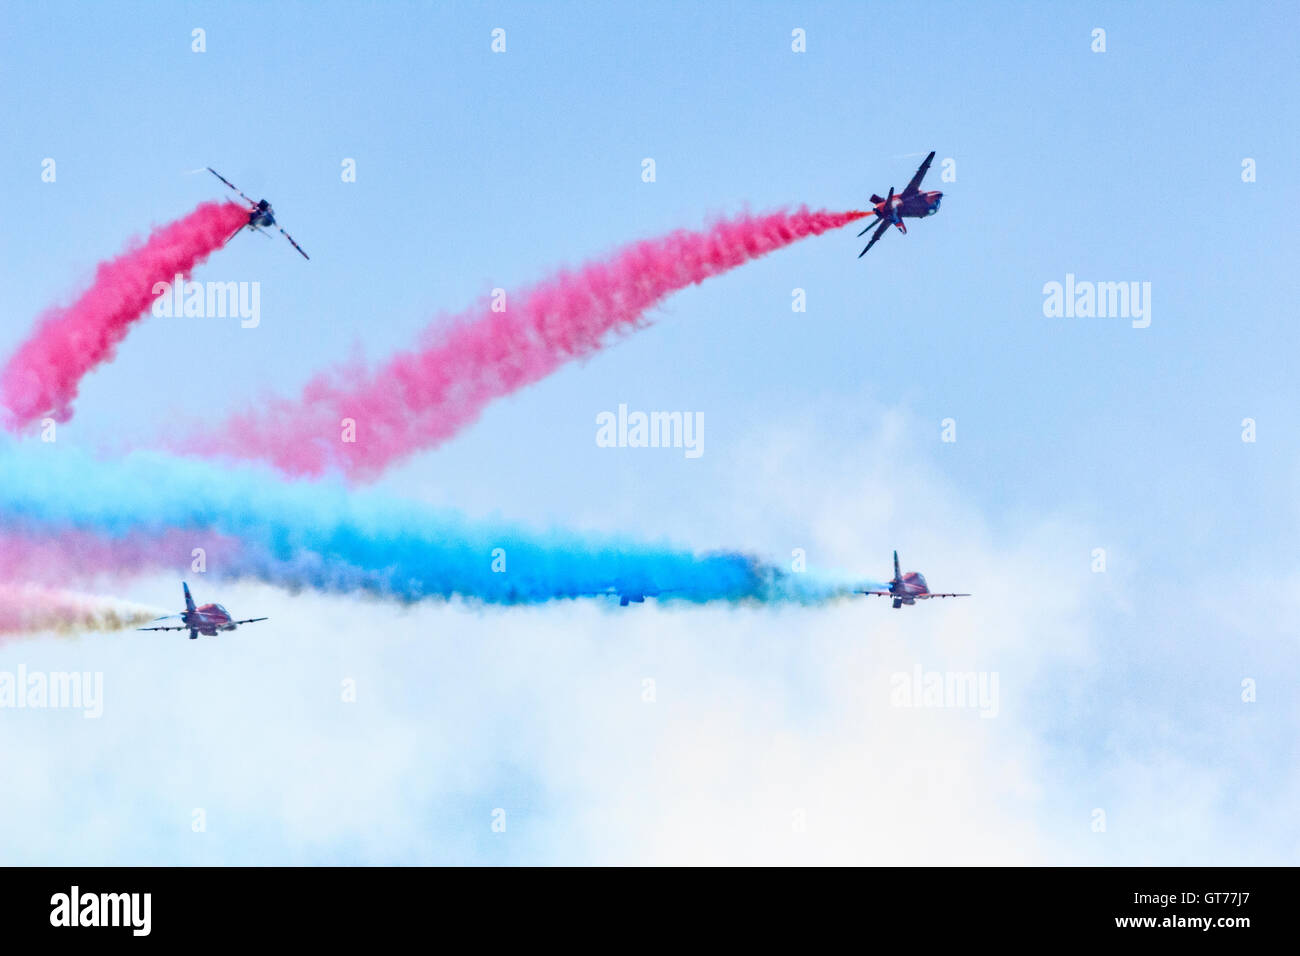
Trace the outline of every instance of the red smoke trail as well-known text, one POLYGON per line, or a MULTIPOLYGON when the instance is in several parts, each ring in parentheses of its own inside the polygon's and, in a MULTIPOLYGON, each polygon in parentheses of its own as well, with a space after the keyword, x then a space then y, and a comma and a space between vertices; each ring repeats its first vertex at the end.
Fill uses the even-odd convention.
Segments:
POLYGON ((177 274, 187 276, 247 220, 247 210, 237 204, 208 202, 184 218, 154 231, 145 243, 99 265, 92 285, 72 306, 52 308, 41 317, 32 336, 23 343, 0 374, 0 399, 6 428, 16 431, 47 415, 61 421, 68 420, 81 378, 97 365, 111 358, 115 348, 156 297, 155 283, 172 282, 177 274))
POLYGON ((183 451, 268 461, 289 475, 317 475, 335 468, 353 478, 373 477, 394 461, 442 442, 476 419, 489 402, 540 380, 565 363, 600 349, 610 332, 632 330, 648 310, 670 294, 796 242, 842 226, 868 215, 862 211, 832 212, 800 210, 724 220, 703 231, 678 231, 659 239, 641 241, 572 272, 565 271, 508 301, 505 312, 494 312, 486 305, 466 314, 421 349, 398 354, 374 371, 355 365, 311 380, 297 399, 275 399, 263 410, 236 415, 215 433, 183 445, 183 451), (355 421, 355 442, 343 442, 343 419, 355 421))

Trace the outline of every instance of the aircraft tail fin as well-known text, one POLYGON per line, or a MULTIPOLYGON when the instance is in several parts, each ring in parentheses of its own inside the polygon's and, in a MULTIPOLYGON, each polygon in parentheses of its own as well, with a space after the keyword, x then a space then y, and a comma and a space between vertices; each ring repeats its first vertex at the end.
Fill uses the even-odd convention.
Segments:
POLYGON ((196 606, 186 582, 182 582, 186 609, 188 611, 192 611, 196 610, 196 606))
POLYGON ((894 581, 901 581, 901 574, 898 553, 895 549, 893 556, 894 562, 894 581))

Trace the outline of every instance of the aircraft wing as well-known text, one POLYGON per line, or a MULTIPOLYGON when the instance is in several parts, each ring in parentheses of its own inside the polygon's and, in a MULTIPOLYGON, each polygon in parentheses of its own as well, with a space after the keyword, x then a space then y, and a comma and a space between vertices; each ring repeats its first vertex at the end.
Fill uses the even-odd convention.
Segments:
POLYGON ((623 593, 631 594, 636 593, 649 597, 653 597, 663 593, 669 593, 685 591, 690 588, 682 587, 661 588, 654 585, 646 585, 642 587, 630 586, 609 585, 595 591, 574 592, 579 596, 616 596, 623 593))
POLYGON ((138 631, 169 631, 176 630, 183 631, 191 629, 186 625, 180 626, 158 626, 137 628, 138 631))
POLYGON ((575 596, 584 597, 618 597, 621 606, 626 606, 634 600, 639 604, 647 598, 658 598, 667 594, 690 590, 686 588, 660 588, 654 587, 642 588, 619 588, 612 585, 600 591, 577 592, 575 596))
POLYGON ((859 259, 878 241, 887 230, 891 224, 888 219, 882 219, 879 225, 868 244, 859 255, 859 259))
POLYGON ((914 194, 919 191, 919 187, 928 170, 935 155, 935 151, 931 151, 902 192, 902 196, 906 197, 914 194))
POLYGON ((255 203, 232 183, 220 174, 210 167, 207 167, 208 171, 212 173, 220 180, 239 195, 247 202, 255 207, 255 203))
POLYGON ((310 258, 298 244, 283 228, 279 228, 279 231, 304 258, 309 260, 310 258))
POLYGON ((972 596, 967 593, 928 593, 914 595, 917 599, 924 598, 944 598, 955 597, 972 596))
POLYGON ((240 624, 244 624, 267 620, 270 619, 267 617, 258 617, 260 618, 248 619, 240 620, 231 622, 237 625, 240 624))
POLYGON ((854 592, 866 595, 892 596, 892 592, 885 590, 859 590, 854 592))

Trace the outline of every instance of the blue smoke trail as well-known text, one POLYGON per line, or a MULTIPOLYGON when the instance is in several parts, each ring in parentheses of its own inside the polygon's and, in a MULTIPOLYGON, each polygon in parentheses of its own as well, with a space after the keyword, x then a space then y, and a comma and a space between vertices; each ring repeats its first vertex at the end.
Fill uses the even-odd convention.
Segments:
POLYGON ((849 584, 785 570, 736 552, 703 554, 614 536, 596 537, 561 531, 532 532, 504 523, 469 521, 455 513, 397 501, 372 492, 356 492, 334 482, 288 483, 257 467, 228 468, 151 453, 136 453, 115 461, 98 461, 78 451, 0 441, 0 531, 49 536, 65 531, 119 538, 194 532, 198 546, 204 533, 238 540, 240 546, 208 571, 225 578, 251 578, 285 588, 368 594, 407 602, 435 598, 498 604, 530 604, 608 592, 694 602, 820 603, 852 593, 849 584))

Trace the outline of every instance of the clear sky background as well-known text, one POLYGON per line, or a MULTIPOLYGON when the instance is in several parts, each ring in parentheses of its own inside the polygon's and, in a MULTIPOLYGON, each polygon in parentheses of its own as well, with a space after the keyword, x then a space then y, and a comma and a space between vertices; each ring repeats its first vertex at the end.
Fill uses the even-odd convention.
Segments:
MULTIPOLYGON (((359 352, 378 360, 497 286, 510 290, 628 242, 749 208, 851 208, 906 182, 927 150, 938 153, 926 187, 945 191, 942 212, 882 241, 861 261, 854 228, 812 239, 671 298, 648 329, 492 408, 451 444, 408 460, 379 483, 395 495, 526 523, 631 532, 696 548, 743 547, 779 562, 804 547, 813 566, 884 577, 894 547, 938 589, 973 591, 975 598, 894 612, 883 601, 795 611, 557 608, 482 612, 433 606, 412 610, 191 578, 196 595, 272 621, 195 644, 152 634, 27 641, 0 646, 0 669, 103 670, 106 715, 0 712, 4 862, 872 862, 1295 863, 1300 855, 1296 630, 1300 599, 1297 385, 1295 5, 1287 4, 194 4, 5 4, 0 43, 1 169, 11 216, 0 240, 1 352, 10 353, 45 307, 69 299, 125 241, 226 193, 205 165, 262 197, 311 256, 244 234, 199 270, 195 278, 261 282, 262 322, 147 318, 85 386, 59 444, 106 447, 218 421, 359 352), (596 447, 595 416, 618 407, 703 412, 704 454, 596 447), (891 707, 890 676, 922 668, 999 673, 1000 713, 891 707), (1152 283, 1151 323, 1043 316, 1043 283, 1079 279, 1152 283), (358 681, 358 703, 339 703, 342 679, 358 681), (791 312, 791 289, 806 289, 807 312, 791 312), (940 442, 942 419, 956 419, 957 442, 940 442), (1092 549, 1106 548, 1107 572, 1092 573, 1092 549), (794 28, 807 31, 807 53, 790 51, 794 28), (194 807, 206 810, 208 832, 191 832, 194 807), (40 181, 44 158, 57 160, 57 182, 40 181), (343 159, 356 159, 357 182, 340 181, 343 159), (193 28, 206 29, 206 53, 191 52, 193 28), (1258 182, 1242 182, 1242 159, 1256 160, 1258 182), (656 160, 657 182, 641 182, 643 158, 656 160), (507 832, 491 831, 493 808, 506 809, 507 832), (1257 421, 1258 441, 1242 442, 1242 419, 1257 421), (489 49, 495 27, 506 29, 506 53, 489 49)), ((179 598, 176 576, 90 582, 123 597, 171 608, 179 598)))

